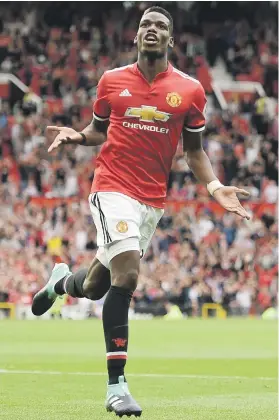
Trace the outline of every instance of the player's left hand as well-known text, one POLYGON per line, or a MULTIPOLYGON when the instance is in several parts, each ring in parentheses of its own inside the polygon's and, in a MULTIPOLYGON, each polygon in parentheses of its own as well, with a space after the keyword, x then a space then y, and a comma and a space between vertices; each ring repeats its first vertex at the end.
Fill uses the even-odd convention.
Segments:
POLYGON ((219 204, 225 209, 230 212, 237 214, 243 218, 249 220, 250 216, 247 212, 242 206, 236 194, 240 194, 246 197, 250 196, 249 192, 243 189, 238 188, 233 186, 225 186, 220 188, 214 192, 214 197, 219 204))

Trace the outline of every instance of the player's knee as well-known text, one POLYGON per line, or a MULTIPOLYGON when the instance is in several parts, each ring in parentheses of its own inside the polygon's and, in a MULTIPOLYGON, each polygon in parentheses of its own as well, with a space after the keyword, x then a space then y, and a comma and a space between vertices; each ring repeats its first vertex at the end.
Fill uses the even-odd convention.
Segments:
POLYGON ((84 295, 89 299, 95 301, 93 300, 98 300, 102 298, 105 294, 107 291, 108 290, 104 288, 100 288, 99 285, 94 282, 89 278, 86 278, 84 282, 83 287, 84 295))
POLYGON ((131 291, 133 291, 136 289, 138 280, 139 270, 137 269, 131 269, 126 272, 120 273, 119 273, 115 276, 113 276, 113 285, 127 289, 131 291))
POLYGON ((104 296, 105 292, 101 291, 100 291, 93 286, 91 285, 84 285, 83 289, 86 297, 87 298, 94 301, 97 300, 101 299, 104 296))

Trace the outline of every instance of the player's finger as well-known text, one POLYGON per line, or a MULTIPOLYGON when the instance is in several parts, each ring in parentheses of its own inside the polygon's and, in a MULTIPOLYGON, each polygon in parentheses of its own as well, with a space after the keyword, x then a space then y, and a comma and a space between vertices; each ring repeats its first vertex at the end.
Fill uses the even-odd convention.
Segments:
POLYGON ((243 218, 247 219, 248 221, 250 218, 250 216, 246 210, 241 206, 240 206, 234 210, 234 212, 243 218))
POLYGON ((59 138, 59 136, 57 136, 55 140, 50 147, 53 149, 58 147, 62 144, 66 144, 68 142, 68 138, 59 138))
POLYGON ((247 191, 243 189, 238 188, 237 187, 235 191, 237 194, 241 194, 247 197, 251 196, 249 195, 251 194, 247 191))
POLYGON ((60 132, 60 127, 52 126, 47 126, 46 129, 45 133, 47 140, 52 141, 52 143, 59 134, 60 132))
POLYGON ((48 150, 49 153, 55 149, 61 144, 59 143, 55 143, 51 145, 48 150))
POLYGON ((244 209, 245 214, 245 218, 248 220, 252 219, 251 218, 251 215, 245 210, 244 209))
POLYGON ((241 208, 241 204, 240 206, 234 207, 227 207, 227 209, 228 211, 238 215, 242 217, 245 217, 244 211, 245 210, 241 208))
POLYGON ((63 127, 53 126, 47 126, 46 129, 48 131, 54 131, 59 132, 63 130, 63 127))
POLYGON ((49 153, 56 148, 59 147, 60 144, 62 143, 61 140, 58 140, 54 141, 48 149, 48 151, 49 153))
POLYGON ((235 214, 236 214, 242 218, 243 220, 245 217, 242 212, 236 211, 235 210, 235 214))
POLYGON ((244 212, 240 209, 236 209, 235 212, 237 214, 243 218, 244 216, 244 212))
POLYGON ((241 204, 239 204, 238 208, 240 209, 243 215, 243 217, 245 217, 248 221, 251 217, 250 215, 241 204))
POLYGON ((57 147, 53 144, 48 148, 48 153, 49 153, 57 147))

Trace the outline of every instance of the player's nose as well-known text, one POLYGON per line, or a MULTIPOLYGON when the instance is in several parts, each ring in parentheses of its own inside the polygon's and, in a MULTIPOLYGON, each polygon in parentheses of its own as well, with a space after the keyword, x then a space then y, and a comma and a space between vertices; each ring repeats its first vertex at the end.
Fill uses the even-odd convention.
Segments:
POLYGON ((157 30, 155 24, 151 24, 147 30, 147 33, 153 33, 157 34, 157 30))

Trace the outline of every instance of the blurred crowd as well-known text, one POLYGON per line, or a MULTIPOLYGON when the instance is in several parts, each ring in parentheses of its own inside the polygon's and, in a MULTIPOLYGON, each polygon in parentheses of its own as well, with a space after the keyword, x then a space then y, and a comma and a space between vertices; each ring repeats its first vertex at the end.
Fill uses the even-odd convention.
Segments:
MULTIPOLYGON (((77 105, 90 106, 98 80, 105 70, 134 62, 138 56, 134 40, 141 15, 151 2, 113 2, 105 8, 99 3, 70 2, 65 9, 65 2, 43 3, 38 7, 33 1, 0 6, 0 31, 1 35, 0 54, 0 69, 5 72, 17 74, 21 80, 37 94, 45 99, 51 96, 60 100, 64 109, 68 111, 77 105)), ((276 9, 270 2, 257 2, 257 9, 251 5, 220 4, 211 2, 201 4, 194 2, 164 2, 165 7, 172 13, 175 24, 175 45, 170 54, 170 59, 175 66, 191 75, 203 80, 206 90, 211 92, 210 77, 205 56, 210 66, 214 65, 218 57, 222 57, 229 71, 235 77, 245 80, 257 81, 263 84, 268 95, 278 97, 278 49, 276 9)))
MULTIPOLYGON (((259 313, 276 303, 277 283, 277 223, 272 208, 260 213, 255 212, 252 221, 243 221, 237 216, 229 214, 222 215, 210 208, 207 201, 199 200, 199 208, 196 200, 182 206, 179 211, 169 203, 151 245, 143 260, 138 288, 134 296, 135 310, 142 313, 151 311, 159 316, 165 313, 168 301, 179 306, 182 311, 190 315, 198 315, 203 303, 222 303, 229 313, 238 314, 259 313)), ((47 280, 55 261, 63 261, 69 264, 73 272, 81 267, 88 267, 96 250, 96 235, 87 200, 74 200, 67 203, 55 204, 51 207, 35 201, 7 200, 1 204, 0 239, 0 300, 30 304, 33 295, 47 280)))
POLYGON ((278 22, 274 16, 268 15, 264 18, 261 13, 267 12, 268 6, 266 11, 260 10, 261 16, 255 19, 241 19, 237 23, 227 20, 221 27, 209 34, 207 42, 207 55, 210 66, 214 66, 219 57, 224 60, 227 70, 236 80, 243 81, 250 81, 259 82, 263 85, 268 96, 273 96, 277 99, 278 93, 278 22))
MULTIPOLYGON (((99 77, 108 68, 124 65, 136 60, 136 51, 133 45, 136 23, 147 4, 128 2, 123 20, 123 6, 95 10, 90 18, 80 17, 73 2, 69 2, 69 11, 54 14, 49 7, 35 8, 30 1, 25 8, 12 6, 2 11, 0 21, 0 40, 8 37, 7 46, 2 42, 0 48, 0 67, 2 71, 15 73, 30 89, 20 102, 1 101, 0 113, 0 300, 30 304, 32 297, 47 280, 55 261, 66 261, 73 271, 89 265, 96 251, 96 234, 90 213, 87 198, 94 175, 95 160, 99 149, 69 146, 49 156, 44 132, 48 124, 69 125, 80 131, 91 118, 92 102, 99 77), (43 98, 43 106, 39 111, 31 98, 34 92, 43 98)), ((278 176, 278 117, 276 108, 270 111, 269 98, 256 95, 231 100, 227 110, 221 111, 211 105, 208 110, 204 144, 216 174, 223 183, 244 187, 250 191, 251 198, 244 206, 255 203, 252 221, 241 221, 238 216, 220 213, 213 207, 205 188, 197 184, 187 165, 180 145, 174 159, 168 187, 169 204, 142 264, 139 286, 134 296, 133 307, 136 312, 164 315, 171 305, 177 305, 184 314, 199 316, 203 303, 219 303, 232 315, 245 315, 262 312, 267 308, 276 304, 277 286, 277 223, 275 208, 278 196, 277 180, 278 176)), ((207 56, 211 65, 221 56, 234 77, 245 74, 264 85, 269 96, 276 96, 276 86, 267 75, 273 67, 276 43, 275 26, 267 21, 254 27, 258 18, 256 14, 248 25, 246 18, 233 26, 229 21, 214 33, 204 18, 203 34, 196 29, 204 13, 198 6, 190 10, 180 9, 172 1, 169 8, 174 14, 177 44, 171 57, 174 65, 196 77, 203 76, 208 62, 201 56, 207 56), (254 65, 262 69, 260 78, 255 78, 254 65)), ((210 94, 210 83, 204 87, 210 94)), ((81 1, 80 12, 85 7, 81 1)), ((56 1, 56 8, 63 7, 56 1)))

